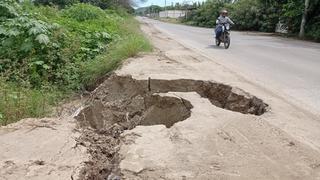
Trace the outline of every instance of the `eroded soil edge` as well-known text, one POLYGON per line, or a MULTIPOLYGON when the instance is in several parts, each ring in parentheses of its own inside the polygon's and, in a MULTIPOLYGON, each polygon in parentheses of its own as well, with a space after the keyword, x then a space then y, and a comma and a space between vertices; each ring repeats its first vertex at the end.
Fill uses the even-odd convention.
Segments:
POLYGON ((76 118, 83 129, 83 133, 77 142, 87 147, 91 157, 90 161, 86 162, 86 167, 82 170, 81 179, 119 179, 120 177, 118 166, 120 161, 118 154, 119 146, 121 141, 120 135, 123 131, 132 129, 138 125, 153 125, 162 124, 169 128, 177 122, 182 121, 190 117, 192 106, 190 102, 182 98, 169 96, 158 93, 177 92, 196 92, 201 96, 209 99, 212 104, 218 107, 245 114, 262 115, 268 106, 260 99, 240 89, 229 86, 224 84, 206 81, 186 79, 168 80, 155 79, 141 80, 136 80, 129 76, 118 76, 114 74, 99 86, 92 94, 85 107, 76 118))

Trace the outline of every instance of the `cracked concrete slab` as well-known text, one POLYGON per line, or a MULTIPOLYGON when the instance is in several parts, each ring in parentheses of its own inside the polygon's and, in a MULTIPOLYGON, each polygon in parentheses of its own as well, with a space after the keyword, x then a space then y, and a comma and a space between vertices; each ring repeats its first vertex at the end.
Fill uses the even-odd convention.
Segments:
POLYGON ((70 179, 72 178, 77 179, 84 162, 88 157, 86 151, 86 149, 81 146, 77 146, 76 137, 77 139, 81 133, 75 131, 76 123, 73 118, 66 118, 62 119, 56 118, 45 118, 41 119, 25 119, 13 124, 0 128, 0 142, 1 146, 0 151, 0 179, 7 180, 18 180, 27 179, 34 180, 47 179, 45 180, 70 179))

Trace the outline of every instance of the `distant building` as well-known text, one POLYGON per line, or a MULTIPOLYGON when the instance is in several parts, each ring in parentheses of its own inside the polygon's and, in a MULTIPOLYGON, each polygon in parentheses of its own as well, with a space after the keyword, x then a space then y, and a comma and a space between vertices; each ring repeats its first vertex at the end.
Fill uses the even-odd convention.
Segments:
POLYGON ((167 18, 165 17, 172 18, 178 18, 185 17, 186 13, 186 11, 180 10, 168 10, 166 11, 160 11, 159 13, 159 17, 162 18, 167 18))
POLYGON ((279 21, 276 26, 275 32, 280 33, 287 34, 288 32, 288 26, 287 25, 282 23, 279 21))

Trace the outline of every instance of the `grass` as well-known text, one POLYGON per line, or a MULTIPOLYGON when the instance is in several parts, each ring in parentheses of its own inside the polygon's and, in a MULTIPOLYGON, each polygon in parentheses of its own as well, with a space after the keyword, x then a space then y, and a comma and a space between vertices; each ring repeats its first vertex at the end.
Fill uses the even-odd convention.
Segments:
POLYGON ((139 24, 136 20, 131 17, 129 17, 121 24, 122 28, 122 32, 120 32, 121 38, 112 43, 108 49, 108 51, 97 57, 96 61, 85 63, 83 65, 83 74, 82 76, 83 80, 83 84, 87 86, 91 86, 101 77, 118 67, 122 60, 132 57, 136 56, 140 52, 144 51, 145 52, 151 51, 152 49, 151 43, 145 38, 139 28, 139 24))
POLYGON ((62 95, 59 91, 49 90, 38 90, 34 89, 24 88, 16 84, 5 82, 0 79, 0 126, 9 124, 15 122, 20 119, 31 117, 42 117, 46 115, 46 114, 50 112, 50 107, 56 103, 58 99, 61 99, 62 95))
MULTIPOLYGON (((12 123, 24 118, 31 118, 44 117, 49 113, 53 106, 57 105, 58 102, 66 98, 70 93, 51 86, 38 89, 30 89, 17 84, 10 83, 0 79, 0 126, 12 123)), ((151 51, 152 47, 150 43, 143 35, 139 28, 139 24, 133 17, 127 16, 120 24, 120 28, 119 37, 111 43, 107 49, 107 51, 97 56, 94 60, 85 62, 81 64, 82 85, 85 87, 95 84, 99 78, 112 71, 117 68, 122 61, 130 57, 136 56, 139 52, 146 51, 151 51)))

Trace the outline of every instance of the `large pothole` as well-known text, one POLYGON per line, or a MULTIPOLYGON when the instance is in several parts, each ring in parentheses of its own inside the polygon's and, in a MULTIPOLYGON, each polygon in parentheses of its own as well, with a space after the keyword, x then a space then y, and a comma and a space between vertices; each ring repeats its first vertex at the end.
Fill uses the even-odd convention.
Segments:
POLYGON ((113 75, 96 89, 93 94, 93 99, 108 102, 116 101, 120 99, 131 99, 137 95, 144 96, 148 94, 160 93, 175 92, 196 92, 205 98, 209 99, 213 105, 229 110, 246 114, 262 115, 266 110, 267 105, 260 99, 238 88, 232 87, 228 85, 208 81, 194 80, 188 79, 166 80, 157 79, 141 80, 136 80, 129 76, 119 76, 113 75))
POLYGON ((168 128, 175 124, 176 122, 181 121, 190 117, 191 111, 192 106, 190 102, 184 99, 175 97, 167 96, 163 96, 147 93, 143 95, 139 94, 134 96, 130 98, 125 97, 117 100, 106 100, 95 99, 86 107, 82 110, 76 118, 82 127, 91 127, 95 129, 103 129, 111 126, 115 124, 119 125, 125 129, 131 129, 138 125, 152 125, 163 124, 168 128))
POLYGON ((212 104, 218 107, 245 114, 262 115, 266 110, 267 105, 260 99, 240 89, 223 84, 205 81, 185 79, 169 80, 152 79, 144 80, 136 80, 129 76, 122 76, 112 75, 94 91, 85 108, 80 112, 76 118, 83 129, 83 134, 79 140, 81 144, 87 146, 88 150, 91 155, 90 161, 86 163, 86 167, 82 171, 82 179, 110 179, 111 175, 117 174, 120 177, 118 168, 119 158, 117 154, 120 142, 120 135, 124 130, 131 129, 139 125, 153 125, 162 124, 169 128, 177 122, 187 119, 191 114, 191 110, 192 106, 190 102, 184 99, 176 97, 160 95, 160 93, 177 92, 196 92, 201 96, 209 99, 212 104))

